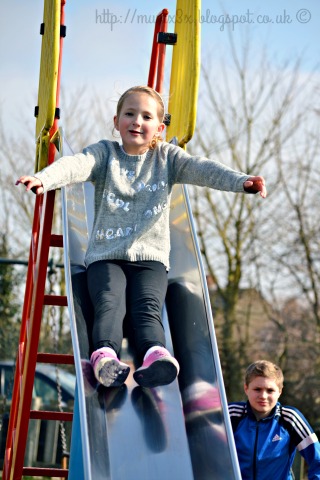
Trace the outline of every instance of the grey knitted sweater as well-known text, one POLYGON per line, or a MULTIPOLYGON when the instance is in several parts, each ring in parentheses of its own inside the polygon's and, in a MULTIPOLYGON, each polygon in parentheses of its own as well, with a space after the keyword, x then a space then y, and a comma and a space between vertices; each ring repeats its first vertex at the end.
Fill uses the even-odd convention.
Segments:
POLYGON ((169 225, 169 208, 173 184, 190 184, 209 187, 220 190, 236 192, 244 192, 243 184, 249 176, 231 169, 218 162, 202 157, 190 155, 179 147, 165 142, 159 142, 154 150, 148 150, 144 155, 128 155, 117 142, 103 140, 84 149, 82 153, 61 158, 35 175, 42 183, 45 191, 55 189, 73 183, 89 181, 95 185, 95 211, 93 227, 85 259, 86 265, 105 259, 113 259, 134 261, 153 260, 161 262, 169 269, 170 238, 169 225))

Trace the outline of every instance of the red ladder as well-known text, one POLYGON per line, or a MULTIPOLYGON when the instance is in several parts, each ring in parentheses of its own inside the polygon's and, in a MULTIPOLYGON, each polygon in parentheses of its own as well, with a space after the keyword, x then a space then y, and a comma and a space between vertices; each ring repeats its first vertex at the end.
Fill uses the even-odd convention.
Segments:
MULTIPOLYGON (((54 209, 55 191, 50 191, 44 195, 36 197, 25 292, 20 334, 16 362, 16 367, 4 460, 3 473, 3 480, 20 480, 23 475, 68 478, 68 468, 45 468, 27 467, 23 465, 28 434, 29 420, 34 419, 60 421, 72 421, 73 413, 69 412, 31 410, 32 393, 34 384, 36 366, 37 362, 59 364, 74 364, 74 359, 72 355, 42 353, 38 352, 39 341, 43 309, 44 305, 67 306, 67 300, 66 296, 45 295, 45 287, 50 247, 63 247, 63 240, 62 235, 55 235, 51 233, 54 209)), ((65 0, 45 5, 45 8, 60 8, 60 33, 60 44, 58 74, 56 78, 56 99, 55 108, 59 103, 60 78, 64 27, 64 10, 65 0)), ((47 164, 53 163, 55 154, 55 146, 49 142, 47 164)), ((50 140, 58 128, 58 118, 54 118, 48 133, 50 140)))

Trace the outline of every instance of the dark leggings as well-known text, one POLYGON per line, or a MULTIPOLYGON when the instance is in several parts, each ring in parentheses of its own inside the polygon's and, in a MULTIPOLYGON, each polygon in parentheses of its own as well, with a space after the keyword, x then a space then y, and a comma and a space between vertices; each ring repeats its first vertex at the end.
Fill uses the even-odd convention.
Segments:
POLYGON ((88 289, 94 308, 94 319, 92 336, 94 349, 106 346, 114 349, 119 355, 123 336, 123 321, 126 314, 129 318, 130 326, 138 356, 142 357, 149 348, 154 345, 165 346, 165 338, 161 315, 167 288, 167 273, 163 264, 155 261, 147 261, 133 262, 112 260, 96 261, 88 267, 87 273, 88 289))

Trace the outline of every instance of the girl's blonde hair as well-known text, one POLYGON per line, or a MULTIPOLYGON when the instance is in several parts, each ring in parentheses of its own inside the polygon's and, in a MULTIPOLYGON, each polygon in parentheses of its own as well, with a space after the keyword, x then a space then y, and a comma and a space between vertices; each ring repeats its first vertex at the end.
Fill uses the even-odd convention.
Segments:
MULTIPOLYGON (((165 107, 164 102, 160 94, 155 90, 148 86, 134 86, 125 91, 121 96, 118 101, 116 113, 116 116, 119 117, 124 103, 125 99, 132 94, 137 93, 145 93, 152 97, 156 101, 158 105, 158 118, 160 123, 163 123, 165 116, 165 107)), ((152 150, 155 148, 158 141, 162 141, 161 135, 155 135, 151 141, 149 146, 152 150)))
POLYGON ((254 378, 259 377, 270 378, 274 380, 279 388, 282 389, 283 385, 284 378, 283 373, 280 367, 273 363, 269 361, 265 360, 258 360, 247 367, 245 374, 245 385, 249 386, 249 384, 254 378))

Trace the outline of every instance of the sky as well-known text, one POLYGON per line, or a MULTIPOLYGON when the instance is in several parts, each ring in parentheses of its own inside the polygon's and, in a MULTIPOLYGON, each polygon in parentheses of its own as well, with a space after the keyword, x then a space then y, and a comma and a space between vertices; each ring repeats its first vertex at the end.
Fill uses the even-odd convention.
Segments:
MULTIPOLYGON (((65 9, 67 33, 64 43, 61 87, 67 92, 87 84, 89 89, 108 97, 112 103, 127 87, 147 82, 155 17, 164 7, 169 10, 169 32, 174 30, 174 17, 182 19, 184 14, 182 10, 176 11, 176 2, 172 0, 162 1, 157 0, 133 2, 122 0, 118 2, 95 0, 67 0, 65 9)), ((305 60, 301 68, 311 70, 320 61, 320 0, 272 0, 265 2, 254 0, 223 1, 203 0, 201 7, 201 38, 202 62, 207 62, 213 52, 227 52, 228 32, 240 41, 241 36, 248 31, 257 50, 265 44, 275 62, 284 59, 293 58, 303 52, 305 60)), ((0 106, 7 135, 20 135, 24 128, 26 119, 30 130, 36 125, 33 114, 37 99, 41 45, 39 30, 43 14, 43 0, 0 0, 0 88, 0 106)))

